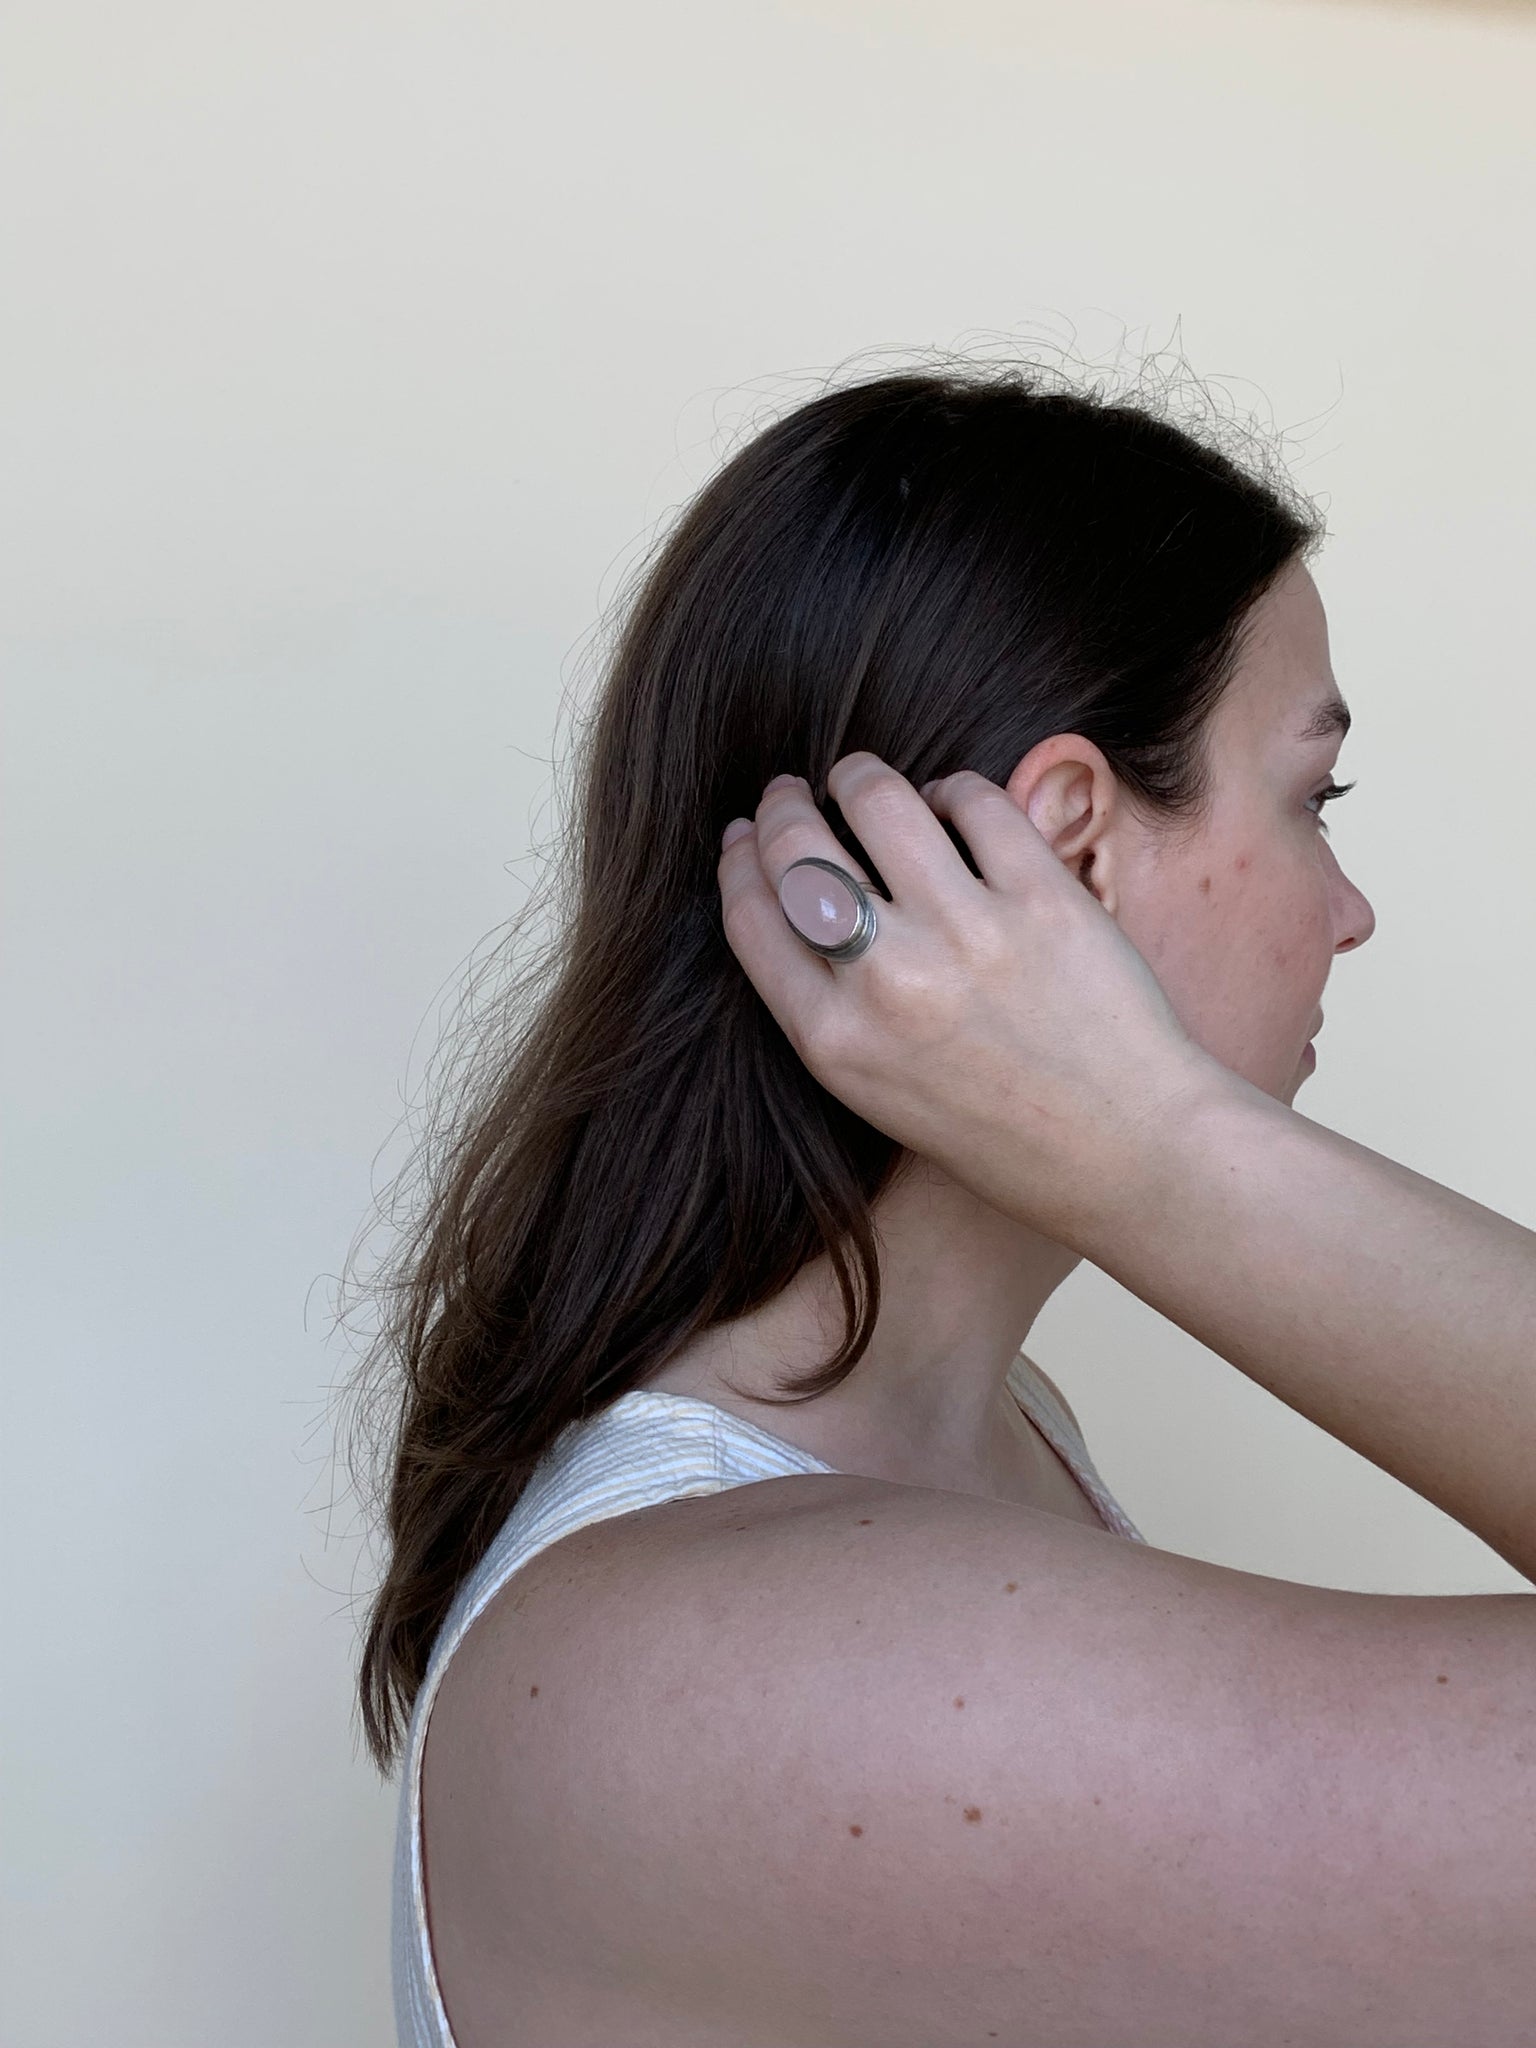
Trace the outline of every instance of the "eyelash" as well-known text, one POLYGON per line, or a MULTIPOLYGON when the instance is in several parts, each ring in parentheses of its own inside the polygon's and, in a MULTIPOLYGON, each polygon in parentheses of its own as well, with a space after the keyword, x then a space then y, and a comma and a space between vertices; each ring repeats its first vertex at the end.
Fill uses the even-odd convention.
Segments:
MULTIPOLYGON (((1316 793, 1309 801, 1324 805, 1347 794, 1356 786, 1355 782, 1345 785, 1339 785, 1331 781, 1324 789, 1316 793)), ((1327 825, 1321 822, 1321 810, 1313 814, 1319 819, 1321 829, 1325 834, 1329 831, 1327 825)))

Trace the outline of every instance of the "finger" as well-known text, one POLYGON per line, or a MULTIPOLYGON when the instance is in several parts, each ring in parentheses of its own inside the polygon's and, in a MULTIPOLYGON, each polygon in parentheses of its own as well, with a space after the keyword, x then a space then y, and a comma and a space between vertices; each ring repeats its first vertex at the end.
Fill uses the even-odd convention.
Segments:
POLYGON ((865 868, 850 854, 834 834, 804 780, 767 788, 758 805, 755 827, 759 858, 764 875, 776 891, 787 869, 798 859, 813 857, 830 860, 854 876, 868 892, 880 898, 865 868))
POLYGON ((959 770, 924 786, 923 796, 935 817, 952 823, 969 848, 985 883, 1007 891, 1051 885, 1057 880, 1069 878, 1067 869, 1022 807, 1003 788, 971 770, 959 770))
POLYGON ((874 754, 862 750, 839 758, 828 775, 828 789, 885 881, 895 905, 909 907, 949 905, 975 882, 931 807, 905 777, 874 754))
POLYGON ((804 1057, 804 1049, 811 1044, 832 990, 833 967, 801 943, 785 919, 775 885, 763 871, 755 830, 747 830, 723 849, 717 867, 724 932, 732 951, 754 988, 791 1043, 804 1057))

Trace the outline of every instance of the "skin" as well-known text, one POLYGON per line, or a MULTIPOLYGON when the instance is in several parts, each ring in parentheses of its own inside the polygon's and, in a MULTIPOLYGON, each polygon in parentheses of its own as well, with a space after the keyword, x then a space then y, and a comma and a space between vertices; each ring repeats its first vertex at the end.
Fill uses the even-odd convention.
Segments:
MULTIPOLYGON (((1209 814, 1194 829, 1150 823, 1134 809, 1099 748, 1079 734, 1053 734, 1020 759, 1004 786, 1061 858, 1097 896, 1150 963, 1185 1028, 1210 1054, 1286 1105, 1312 1069, 1306 1046, 1322 1023, 1320 999, 1335 956, 1365 943, 1375 927, 1372 906, 1342 871, 1322 823, 1318 794, 1332 779, 1343 735, 1301 736, 1320 706, 1338 699, 1322 602, 1310 573, 1295 564, 1254 607, 1245 653, 1207 728, 1214 789, 1209 814)), ((1020 1417, 1005 1379, 1044 1304, 1079 1263, 1079 1255, 993 1209, 918 1155, 876 1206, 884 1292, 871 1347, 842 1385, 804 1406, 765 1404, 781 1373, 817 1365, 842 1334, 841 1302, 827 1260, 817 1260, 757 1313, 703 1334, 646 1384, 710 1401, 846 1472, 963 1492, 1026 1500, 1060 1482, 1049 1452, 1020 1417)))

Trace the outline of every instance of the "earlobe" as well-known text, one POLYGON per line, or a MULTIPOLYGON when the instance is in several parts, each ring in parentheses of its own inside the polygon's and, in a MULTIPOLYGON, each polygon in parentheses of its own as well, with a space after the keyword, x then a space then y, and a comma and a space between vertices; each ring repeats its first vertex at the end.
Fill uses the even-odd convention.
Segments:
POLYGON ((1102 876, 1094 874, 1095 858, 1095 849, 1089 849, 1082 855, 1078 865, 1079 881, 1110 915, 1114 915, 1115 909, 1112 892, 1108 888, 1102 876))
POLYGON ((1111 868, 1097 857, 1103 848, 1089 847, 1081 853, 1074 864, 1081 883, 1110 916, 1118 917, 1118 901, 1111 868))

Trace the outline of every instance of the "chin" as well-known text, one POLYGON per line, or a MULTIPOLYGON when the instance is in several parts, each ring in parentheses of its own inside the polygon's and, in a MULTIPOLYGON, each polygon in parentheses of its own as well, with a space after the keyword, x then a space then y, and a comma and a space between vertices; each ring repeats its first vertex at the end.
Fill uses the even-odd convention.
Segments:
POLYGON ((1277 1082, 1267 1081, 1255 1084, 1273 1098, 1289 1106, 1298 1092, 1311 1076, 1311 1065, 1298 1062, 1287 1077, 1277 1082))
POLYGON ((1305 1047, 1291 1059, 1288 1069, 1280 1064, 1283 1055, 1275 1053, 1273 1065, 1249 1046, 1244 1057, 1230 1057, 1218 1051, 1211 1055, 1251 1085, 1272 1098, 1288 1104, 1303 1084, 1311 1077, 1316 1065, 1315 1049, 1309 1057, 1305 1047))

